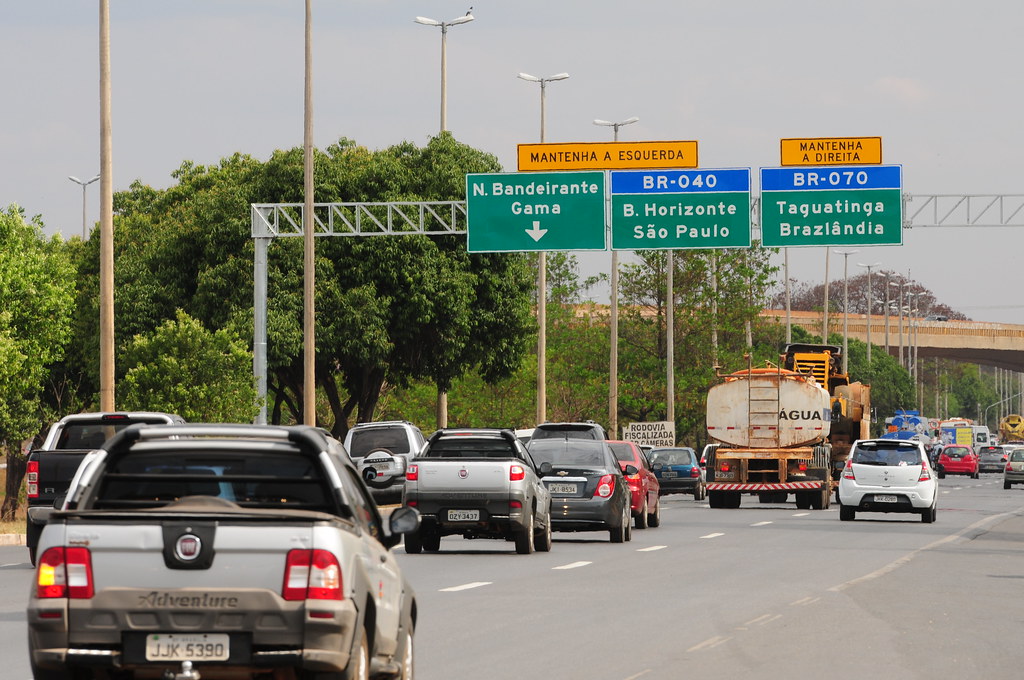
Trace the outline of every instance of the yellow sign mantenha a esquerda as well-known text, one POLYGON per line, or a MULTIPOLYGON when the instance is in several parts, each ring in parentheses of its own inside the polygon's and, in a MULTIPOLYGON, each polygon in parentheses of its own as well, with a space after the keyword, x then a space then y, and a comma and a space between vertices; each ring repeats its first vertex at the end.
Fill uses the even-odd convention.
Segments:
POLYGON ((841 138, 797 138, 781 140, 781 165, 787 166, 867 165, 882 164, 882 148, 881 137, 843 137, 841 138))
POLYGON ((678 169, 698 167, 697 141, 649 141, 645 142, 572 143, 518 144, 518 171, 605 170, 632 169, 678 169))

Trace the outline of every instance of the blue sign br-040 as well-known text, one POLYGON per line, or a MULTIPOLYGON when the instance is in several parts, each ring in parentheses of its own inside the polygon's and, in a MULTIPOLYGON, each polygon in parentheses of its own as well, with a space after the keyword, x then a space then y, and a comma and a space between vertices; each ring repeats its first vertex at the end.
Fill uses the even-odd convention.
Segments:
POLYGON ((716 192, 750 192, 750 171, 747 167, 726 169, 653 171, 655 170, 627 171, 611 171, 611 194, 709 193, 716 192))
POLYGON ((761 168, 761 191, 803 191, 849 189, 902 189, 901 165, 885 165, 881 166, 827 167, 797 167, 761 168))

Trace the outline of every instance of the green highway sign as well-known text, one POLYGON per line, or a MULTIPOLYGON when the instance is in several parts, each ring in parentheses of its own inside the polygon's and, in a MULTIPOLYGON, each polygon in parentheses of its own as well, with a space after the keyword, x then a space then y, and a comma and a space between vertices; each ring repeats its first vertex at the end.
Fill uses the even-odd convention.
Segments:
POLYGON ((761 225, 763 246, 769 247, 901 245, 903 227, 902 168, 898 165, 849 166, 761 168, 761 225))
POLYGON ((611 218, 612 250, 730 248, 749 247, 751 243, 750 196, 750 168, 727 169, 611 171, 611 218))
POLYGON ((604 171, 582 171, 578 172, 538 172, 470 174, 466 175, 467 197, 467 239, 469 252, 510 252, 578 250, 606 250, 605 209, 606 192, 604 171))

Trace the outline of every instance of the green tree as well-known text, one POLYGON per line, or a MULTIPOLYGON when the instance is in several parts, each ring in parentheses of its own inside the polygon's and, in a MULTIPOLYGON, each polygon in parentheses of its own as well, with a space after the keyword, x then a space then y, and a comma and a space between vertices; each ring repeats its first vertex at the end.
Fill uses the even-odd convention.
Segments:
MULTIPOLYGON (((531 275, 525 255, 468 255, 462 237, 406 235, 316 239, 316 381, 318 389, 318 421, 341 437, 351 421, 372 419, 379 397, 385 387, 403 387, 413 380, 427 380, 444 390, 470 369, 495 382, 518 371, 532 334, 530 307, 531 275)), ((275 152, 265 163, 239 153, 210 168, 186 162, 174 173, 177 185, 158 191, 138 183, 115 196, 117 249, 115 310, 120 339, 148 333, 181 308, 209 329, 228 329, 242 337, 253 337, 253 242, 250 223, 251 203, 302 203, 302 149, 275 152)), ((500 170, 496 157, 461 145, 444 132, 421 148, 407 142, 373 153, 345 138, 315 155, 316 202, 431 200, 463 199, 465 173, 500 170)), ((280 238, 270 247, 268 262, 268 405, 273 423, 302 419, 302 239, 280 238)), ((84 365, 94 354, 90 318, 81 319, 85 331, 75 354, 84 365)), ((81 383, 94 390, 96 372, 91 365, 81 383)))
POLYGON ((175 320, 163 322, 151 335, 137 335, 127 345, 123 354, 125 374, 119 385, 122 407, 127 410, 174 412, 192 422, 251 422, 257 414, 257 395, 252 369, 252 354, 243 341, 224 328, 213 333, 205 329, 200 322, 179 310, 175 320))
POLYGON ((11 520, 17 507, 18 493, 24 474, 25 462, 20 442, 39 433, 50 416, 41 411, 42 396, 48 376, 47 366, 61 358, 69 338, 74 285, 73 269, 66 246, 59 237, 43 238, 42 224, 37 218, 27 223, 23 211, 15 205, 0 214, 0 394, 0 437, 6 446, 8 466, 4 501, 0 509, 0 519, 11 520))

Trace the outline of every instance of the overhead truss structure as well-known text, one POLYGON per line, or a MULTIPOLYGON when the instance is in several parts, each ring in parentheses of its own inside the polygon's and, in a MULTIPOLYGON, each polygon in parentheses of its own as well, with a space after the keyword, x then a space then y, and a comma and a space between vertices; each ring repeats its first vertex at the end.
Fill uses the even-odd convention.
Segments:
MULTIPOLYGON (((420 202, 384 202, 316 203, 313 208, 314 236, 354 237, 396 235, 465 235, 468 221, 466 201, 424 201, 420 202)), ((1024 227, 1024 194, 957 195, 937 194, 904 194, 904 228, 929 227, 1024 227)), ((258 422, 266 424, 267 362, 267 249, 274 238, 304 236, 303 203, 277 203, 273 204, 251 204, 252 236, 255 240, 254 275, 254 371, 262 404, 258 422)), ((760 196, 751 196, 751 215, 755 238, 760 236, 760 196)))

